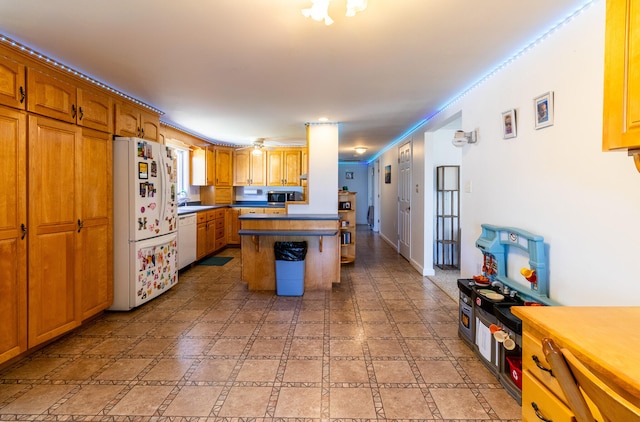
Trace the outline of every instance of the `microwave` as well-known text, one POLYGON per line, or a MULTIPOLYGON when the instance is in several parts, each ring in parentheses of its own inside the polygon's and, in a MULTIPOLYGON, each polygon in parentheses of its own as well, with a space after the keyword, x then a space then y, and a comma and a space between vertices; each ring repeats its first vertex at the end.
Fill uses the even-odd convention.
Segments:
POLYGON ((267 201, 269 205, 278 204, 283 204, 290 201, 302 201, 302 193, 295 191, 267 191, 267 201))

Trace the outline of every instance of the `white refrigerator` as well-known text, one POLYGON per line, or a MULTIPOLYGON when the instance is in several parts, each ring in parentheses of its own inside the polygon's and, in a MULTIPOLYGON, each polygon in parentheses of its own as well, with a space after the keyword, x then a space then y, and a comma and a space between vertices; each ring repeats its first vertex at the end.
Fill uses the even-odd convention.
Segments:
POLYGON ((177 161, 175 150, 162 144, 137 138, 115 138, 113 142, 113 159, 114 257, 114 301, 109 310, 126 311, 138 306, 160 295, 175 285, 178 281, 177 250, 177 200, 176 191, 177 173, 176 169, 177 161))

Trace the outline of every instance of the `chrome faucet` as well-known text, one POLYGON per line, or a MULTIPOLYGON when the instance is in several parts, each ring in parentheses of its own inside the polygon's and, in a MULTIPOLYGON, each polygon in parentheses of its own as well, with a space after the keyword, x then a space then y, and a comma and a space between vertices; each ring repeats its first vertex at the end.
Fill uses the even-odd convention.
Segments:
POLYGON ((187 193, 185 190, 181 190, 183 191, 178 192, 177 197, 178 195, 178 206, 186 206, 189 200, 188 196, 187 198, 187 193))

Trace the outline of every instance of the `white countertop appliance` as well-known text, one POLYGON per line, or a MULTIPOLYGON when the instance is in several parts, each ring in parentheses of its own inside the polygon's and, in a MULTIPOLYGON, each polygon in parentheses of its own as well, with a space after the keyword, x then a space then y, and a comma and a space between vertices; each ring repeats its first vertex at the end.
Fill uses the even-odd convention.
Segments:
POLYGON ((129 310, 159 296, 177 283, 178 279, 177 246, 177 201, 176 188, 177 174, 176 170, 177 160, 175 151, 171 148, 157 143, 135 138, 115 138, 113 143, 114 233, 114 301, 109 310, 129 310))

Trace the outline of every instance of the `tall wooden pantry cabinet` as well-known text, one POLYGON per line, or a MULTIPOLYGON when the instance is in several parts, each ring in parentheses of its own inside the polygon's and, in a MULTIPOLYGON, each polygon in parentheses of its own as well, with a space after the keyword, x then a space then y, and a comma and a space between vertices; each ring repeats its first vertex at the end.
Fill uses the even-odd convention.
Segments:
POLYGON ((0 44, 0 177, 3 182, 0 188, 0 319, 0 364, 18 356, 33 347, 51 340, 78 326, 85 320, 108 308, 113 300, 112 189, 112 139, 115 120, 112 94, 44 63, 35 56, 0 44))

